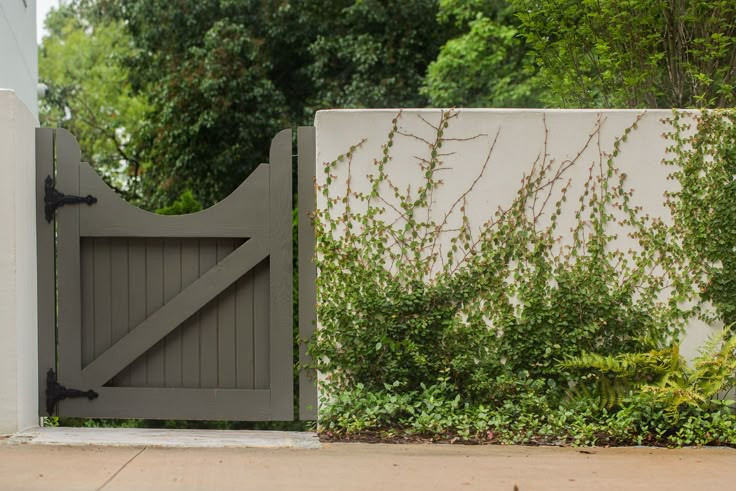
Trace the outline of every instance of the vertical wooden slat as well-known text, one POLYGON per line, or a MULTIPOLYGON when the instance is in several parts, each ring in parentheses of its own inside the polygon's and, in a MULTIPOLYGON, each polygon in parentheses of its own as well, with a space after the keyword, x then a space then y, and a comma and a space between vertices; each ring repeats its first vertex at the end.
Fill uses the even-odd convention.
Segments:
MULTIPOLYGON (((218 301, 218 388, 236 388, 236 342, 235 319, 235 284, 220 293, 218 301)), ((232 239, 217 239, 217 261, 221 261, 233 251, 235 245, 232 239)))
MULTIPOLYGON (((217 315, 217 298, 215 298, 202 309, 200 315, 200 388, 218 388, 218 368, 217 315)), ((200 245, 200 276, 214 267, 217 261, 217 249, 216 240, 201 240, 200 245)))
POLYGON ((111 272, 110 239, 106 238, 94 238, 94 245, 94 310, 94 359, 110 347, 112 337, 111 306, 111 284, 113 280, 111 272))
POLYGON ((95 354, 95 275, 94 238, 83 238, 80 247, 81 306, 82 317, 81 330, 81 342, 82 366, 85 366, 94 360, 95 354))
MULTIPOLYGON (((163 239, 151 238, 146 240, 146 313, 149 317, 164 304, 164 280, 163 239)), ((162 339, 147 352, 147 386, 152 387, 164 387, 165 357, 165 339, 162 339)))
MULTIPOLYGON (((312 362, 307 353, 307 344, 314 332, 316 321, 316 266, 314 262, 315 234, 310 214, 315 211, 315 190, 314 186, 316 167, 316 136, 314 127, 299 127, 297 131, 298 159, 298 276, 299 334, 299 360, 302 367, 312 362)), ((299 416, 301 420, 314 420, 317 416, 317 379, 316 370, 301 368, 299 372, 299 416)))
POLYGON ((45 180, 47 176, 54 177, 54 130, 46 128, 36 129, 36 201, 37 205, 36 222, 37 254, 38 338, 38 361, 39 415, 46 416, 45 396, 46 374, 49 369, 56 369, 56 286, 55 241, 54 220, 50 223, 46 221, 44 204, 45 180))
MULTIPOLYGON (((181 241, 177 239, 165 239, 164 244, 163 256, 164 262, 163 266, 164 270, 164 302, 168 302, 172 298, 181 291, 182 279, 181 248, 181 241)), ((180 327, 176 329, 165 338, 165 387, 182 387, 182 329, 180 327)))
MULTIPOLYGON (((82 346, 81 333, 80 243, 79 206, 63 206, 56 211, 57 229, 57 252, 60 259, 58 263, 58 358, 57 362, 59 383, 68 387, 79 387, 81 380, 81 370, 82 366, 81 351, 82 346)), ((78 144, 72 135, 66 130, 56 129, 57 174, 56 189, 70 195, 80 195, 79 172, 81 154, 78 144)), ((63 415, 63 401, 59 406, 59 414, 63 415)))
POLYGON ((237 364, 236 368, 237 388, 246 389, 254 389, 254 347, 253 343, 254 339, 253 320, 253 296, 254 292, 253 283, 254 275, 252 270, 236 283, 236 300, 235 304, 236 310, 236 336, 237 364))
MULTIPOLYGON (((237 357, 236 348, 235 307, 235 285, 231 285, 219 295, 217 300, 218 308, 218 388, 236 388, 236 361, 237 357)), ((218 263, 224 259, 235 249, 236 245, 233 239, 217 239, 217 247, 218 263)))
POLYGON ((253 269, 254 279, 253 305, 254 345, 254 389, 270 389, 270 339, 271 335, 269 300, 269 271, 268 262, 266 260, 253 269))
POLYGON ((292 237, 292 130, 280 131, 271 143, 269 162, 269 226, 270 276, 269 286, 270 294, 270 319, 271 331, 270 354, 271 415, 274 420, 293 420, 293 275, 292 256, 293 252, 292 237))
MULTIPOLYGON (((182 383, 184 387, 191 388, 199 387, 200 360, 199 345, 200 341, 199 312, 182 324, 182 383)), ((199 241, 195 239, 183 239, 181 246, 182 288, 186 288, 199 277, 199 241)))
MULTIPOLYGON (((129 253, 128 257, 129 267, 129 316, 128 331, 132 330, 146 318, 146 250, 145 239, 134 238, 129 240, 129 253)), ((146 355, 144 354, 130 365, 130 385, 134 387, 146 387, 146 355)))
MULTIPOLYGON (((112 343, 116 342, 128 332, 129 326, 129 286, 128 241, 124 238, 118 238, 110 240, 111 283, 111 303, 112 343)), ((130 376, 127 368, 113 379, 113 386, 124 386, 129 384, 130 376)))

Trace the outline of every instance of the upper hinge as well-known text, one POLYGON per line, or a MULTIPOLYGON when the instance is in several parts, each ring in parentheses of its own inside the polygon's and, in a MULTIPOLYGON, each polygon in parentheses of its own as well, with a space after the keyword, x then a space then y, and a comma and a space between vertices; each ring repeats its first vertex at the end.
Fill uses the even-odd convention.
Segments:
POLYGON ((97 198, 91 195, 84 197, 69 195, 60 192, 55 189, 51 176, 47 176, 45 180, 45 194, 44 198, 45 208, 45 215, 46 221, 50 223, 53 219, 55 210, 58 208, 67 204, 73 204, 86 203, 87 205, 91 205, 97 202, 97 198))

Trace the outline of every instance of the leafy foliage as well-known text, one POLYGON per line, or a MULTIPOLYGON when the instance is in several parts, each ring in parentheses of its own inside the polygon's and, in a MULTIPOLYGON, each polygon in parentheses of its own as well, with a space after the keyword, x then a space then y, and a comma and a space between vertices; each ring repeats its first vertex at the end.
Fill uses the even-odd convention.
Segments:
MULTIPOLYGON (((61 9, 75 14, 81 35, 90 43, 105 43, 98 36, 108 24, 127 42, 127 50, 110 50, 117 54, 116 64, 93 62, 121 70, 118 77, 107 76, 94 95, 108 102, 105 108, 90 108, 100 126, 116 125, 109 113, 120 113, 122 101, 106 96, 119 89, 114 79, 126 84, 124 94, 147 101, 132 117, 135 127, 125 134, 125 150, 135 164, 137 203, 154 210, 170 204, 188 189, 204 207, 212 204, 232 191, 258 164, 266 160, 271 137, 283 127, 311 121, 315 109, 330 107, 422 106, 427 101, 419 91, 427 68, 446 39, 445 29, 437 23, 437 2, 433 0, 390 1, 357 0, 284 2, 280 0, 185 0, 174 2, 159 0, 72 0, 61 9)), ((66 42, 58 31, 52 30, 48 43, 57 45, 64 58, 78 56, 76 47, 66 42)), ((100 132, 86 132, 86 127, 77 123, 79 112, 73 110, 69 123, 81 138, 93 142, 100 140, 100 132)), ((82 64, 67 83, 82 84, 92 66, 82 64)), ((55 85, 59 78, 56 73, 49 75, 55 85)))
POLYGON ((203 210, 200 202, 196 200, 191 190, 186 190, 170 205, 156 210, 156 213, 164 215, 179 215, 193 213, 203 210))
POLYGON ((66 128, 78 139, 85 159, 101 174, 108 184, 115 188, 131 201, 139 200, 139 178, 143 163, 141 155, 135 145, 135 139, 141 131, 144 117, 150 106, 146 95, 134 93, 126 60, 135 54, 136 50, 122 22, 108 20, 92 25, 84 12, 69 4, 51 11, 45 22, 50 34, 43 39, 39 52, 39 81, 48 85, 48 94, 41 100, 40 115, 42 125, 66 128))
MULTIPOLYGON (((717 397, 731 390, 736 381, 736 335, 731 334, 729 329, 725 329, 718 335, 714 336, 703 348, 701 355, 693 360, 692 367, 680 356, 677 344, 662 350, 654 350, 644 353, 623 353, 613 356, 603 356, 587 353, 567 360, 559 365, 564 369, 587 372, 593 375, 601 403, 608 407, 646 404, 661 409, 663 418, 673 423, 678 423, 684 415, 689 415, 694 411, 706 412, 726 408, 734 402, 717 397)), ((577 392, 578 397, 582 394, 587 398, 591 393, 577 392)))
POLYGON ((306 69, 316 90, 312 98, 312 107, 319 108, 344 107, 423 107, 427 102, 419 92, 428 65, 437 55, 439 48, 445 40, 444 30, 437 22, 437 0, 338 0, 329 2, 313 1, 295 3, 294 7, 303 11, 306 18, 317 27, 317 34, 309 43, 310 62, 306 69))
POLYGON ((150 199, 157 204, 168 203, 186 189, 191 189, 198 201, 206 205, 213 204, 236 188, 254 167, 265 160, 272 136, 280 129, 283 98, 267 77, 268 62, 260 58, 256 42, 242 26, 225 21, 217 21, 205 34, 201 44, 190 48, 185 59, 170 58, 164 55, 158 62, 173 65, 150 90, 156 111, 149 113, 145 136, 151 143, 150 158, 152 163, 147 173, 150 199))
POLYGON ((736 147, 736 110, 718 110, 696 114, 675 112, 672 119, 673 131, 668 136, 672 144, 670 150, 671 158, 666 162, 674 167, 672 178, 681 184, 680 189, 670 194, 668 203, 687 250, 692 257, 692 264, 700 267, 693 269, 693 276, 699 280, 703 298, 712 302, 717 310, 717 317, 729 325, 736 321, 736 226, 736 147))
POLYGON ((677 346, 666 349, 654 349, 644 352, 625 352, 613 355, 602 355, 585 352, 577 356, 569 358, 558 364, 560 368, 574 373, 582 371, 585 375, 572 378, 574 385, 568 392, 568 396, 572 399, 597 399, 602 407, 611 408, 621 405, 626 397, 636 390, 640 390, 643 385, 661 379, 670 371, 681 369, 682 364, 677 346), (589 375, 592 375, 593 384, 591 384, 589 375))
MULTIPOLYGON (((463 207, 475 184, 462 195, 447 214, 432 213, 432 195, 442 183, 437 176, 443 169, 442 150, 448 143, 475 137, 451 134, 450 124, 456 113, 444 111, 433 126, 436 138, 426 141, 427 153, 417 157, 418 173, 424 180, 405 191, 391 181, 389 166, 408 164, 392 160, 404 142, 419 139, 401 128, 401 114, 395 118, 381 157, 375 159, 368 192, 355 191, 352 186, 351 161, 361 149, 360 141, 335 161, 325 164, 323 185, 318 188, 326 205, 316 213, 318 282, 318 316, 322 327, 310 349, 320 371, 326 375, 323 425, 332 433, 371 431, 400 427, 423 435, 459 431, 464 439, 495 427, 488 422, 511 411, 508 405, 538 407, 554 408, 564 402, 569 376, 557 360, 578 357, 579 363, 609 363, 611 373, 638 381, 661 372, 659 353, 641 354, 677 336, 682 325, 698 309, 684 306, 696 297, 693 279, 688 276, 688 256, 665 224, 642 215, 614 164, 628 133, 635 128, 638 118, 615 145, 610 155, 600 150, 600 161, 590 167, 588 178, 573 210, 578 220, 567 244, 557 238, 558 219, 570 197, 566 172, 578 159, 557 163, 543 150, 523 182, 515 200, 477 231, 471 229, 463 207), (619 233, 626 233, 640 244, 637 250, 624 253, 611 246, 619 233), (418 409, 430 403, 435 410, 420 419, 418 409), (615 358, 625 352, 635 353, 624 359, 615 358), (640 368, 647 359, 650 374, 640 368), (467 426, 470 416, 480 426, 467 426), (380 394, 389 390, 388 402, 380 394)), ((521 410, 517 418, 528 419, 529 438, 560 431, 547 414, 521 410)), ((599 145, 600 120, 584 146, 599 145)), ((494 139, 481 174, 492 158, 494 139)), ((511 440, 529 441, 512 432, 511 440)))
POLYGON ((729 0, 635 0, 623 2, 552 0, 340 0, 336 1, 232 0, 68 0, 48 18, 49 32, 40 53, 41 78, 51 89, 41 108, 43 123, 69 128, 81 140, 83 154, 124 197, 151 210, 167 206, 188 189, 206 207, 228 194, 266 155, 269 139, 282 127, 311 122, 315 110, 332 107, 527 106, 719 107, 734 104, 736 7, 729 0))
POLYGON ((542 381, 525 379, 522 374, 513 379, 518 386, 519 396, 507 399, 498 404, 469 404, 457 396, 447 395, 447 385, 441 384, 407 393, 389 384, 383 391, 368 391, 362 386, 337 394, 323 410, 320 430, 323 438, 334 439, 379 437, 383 439, 513 444, 634 445, 682 446, 687 445, 736 445, 736 420, 731 409, 723 405, 704 410, 697 405, 681 408, 677 422, 672 420, 665 407, 658 404, 645 392, 624 399, 619 409, 610 409, 589 398, 574 399, 558 405, 550 400, 542 381))
POLYGON ((443 45, 436 59, 429 66, 422 91, 429 98, 432 105, 440 107, 538 107, 539 101, 534 79, 533 60, 519 31, 519 24, 513 8, 504 1, 474 1, 440 0, 439 20, 443 25, 452 25, 458 33, 443 45))
POLYGON ((736 4, 729 0, 634 0, 613 2, 592 0, 510 0, 519 13, 520 31, 533 51, 539 70, 539 80, 544 81, 546 90, 544 100, 549 105, 567 107, 641 107, 660 108, 683 107, 726 107, 736 103, 736 73, 733 69, 736 57, 736 4))

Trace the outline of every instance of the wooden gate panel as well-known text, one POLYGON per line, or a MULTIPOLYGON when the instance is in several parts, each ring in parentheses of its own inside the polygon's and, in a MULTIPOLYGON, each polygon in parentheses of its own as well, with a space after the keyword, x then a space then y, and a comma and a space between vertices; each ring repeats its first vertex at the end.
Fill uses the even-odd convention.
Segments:
MULTIPOLYGON (((173 239, 164 239, 163 248, 164 302, 168 302, 182 290, 182 275, 181 240, 173 239)), ((163 356, 164 360, 164 387, 182 387, 182 373, 184 361, 182 355, 182 333, 184 328, 182 324, 165 338, 163 342, 164 348, 163 356)))
POLYGON ((47 371, 51 368, 56 368, 56 277, 55 229, 45 219, 45 205, 42 199, 45 193, 45 184, 46 176, 54 176, 55 148, 54 140, 55 130, 48 128, 37 128, 36 133, 36 188, 37 210, 36 216, 37 266, 38 338, 38 391, 39 415, 46 415, 46 385, 47 371))
MULTIPOLYGON (((216 299, 217 309, 216 332, 218 387, 229 389, 236 388, 235 317, 235 285, 231 285, 216 299)), ((218 262, 228 256, 234 249, 232 241, 220 239, 217 243, 217 252, 218 262)))
POLYGON ((270 355, 271 351, 270 346, 270 334, 265 326, 271 325, 270 314, 269 294, 270 286, 270 268, 267 261, 254 269, 254 288, 253 292, 254 296, 253 304, 254 326, 254 389, 264 389, 269 386, 270 376, 270 355))
MULTIPOLYGON (((59 382, 69 388, 92 389, 100 395, 96 400, 66 399, 58 403, 59 414, 72 416, 195 419, 289 420, 293 418, 292 339, 291 132, 283 131, 273 141, 269 164, 262 164, 235 192, 218 204, 201 212, 184 216, 160 216, 135 208, 119 198, 80 157, 77 143, 67 131, 56 130, 56 188, 67 195, 94 195, 98 201, 92 206, 65 205, 55 213, 59 257, 58 282, 58 356, 55 367, 50 363, 48 349, 41 365, 56 368, 59 382)), ((54 223, 42 225, 39 220, 39 252, 53 243, 54 223)), ((50 155, 39 159, 39 174, 54 175, 53 141, 50 155)), ((49 149, 43 133, 39 133, 39 150, 49 149)), ((46 262, 39 279, 53 271, 46 262)))
MULTIPOLYGON (((63 206, 56 211, 56 236, 58 263, 58 288, 57 293, 58 315, 58 352, 57 365, 59 377, 63 374, 62 384, 67 387, 78 388, 84 385, 80 368, 82 361, 82 316, 80 296, 81 295, 80 206, 63 206)), ((56 171, 55 186, 67 195, 80 195, 80 176, 81 152, 74 138, 68 131, 58 129, 55 136, 56 158, 56 171)))
MULTIPOLYGON (((148 318, 158 311, 164 304, 163 238, 147 238, 146 243, 146 311, 148 318)), ((147 387, 164 387, 164 340, 162 339, 155 344, 146 354, 147 358, 147 387)))
POLYGON ((299 360, 302 365, 299 376, 299 411, 300 419, 309 420, 317 420, 317 377, 316 370, 304 367, 312 364, 307 352, 307 342, 312 336, 316 327, 316 266, 313 259, 315 244, 315 232, 310 216, 316 209, 315 183, 316 160, 316 133, 314 127, 300 127, 297 132, 298 150, 298 226, 299 318, 299 360))
MULTIPOLYGON (((182 366, 182 387, 199 387, 200 361, 200 352, 199 348, 200 338, 200 313, 196 313, 184 322, 181 328, 182 346, 182 358, 187 361, 182 366)), ((181 274, 182 288, 186 288, 200 277, 200 239, 181 239, 181 274)))
MULTIPOLYGON (((81 265, 82 365, 84 369, 155 311, 199 278, 201 270, 208 271, 243 243, 243 239, 211 239, 171 238, 157 239, 82 237, 80 249, 81 265)), ((259 388, 268 388, 269 317, 267 295, 255 295, 255 284, 259 293, 268 293, 268 264, 257 266, 246 274, 123 370, 105 385, 111 387, 139 387, 236 388, 251 389, 255 387, 256 357, 254 351, 258 339, 259 388), (131 372, 141 371, 136 380, 131 380, 131 372)))
POLYGON ((280 132, 274 139, 270 149, 269 162, 278 164, 270 166, 269 187, 268 243, 269 257, 269 323, 271 327, 268 348, 269 357, 268 361, 273 420, 292 420, 294 416, 293 411, 294 396, 293 389, 293 277, 292 260, 293 248, 292 225, 292 131, 286 130, 280 132))
MULTIPOLYGON (((111 285, 111 344, 121 340, 130 328, 130 288, 129 240, 110 239, 110 264, 111 276, 116 279, 111 285)), ((112 385, 122 386, 130 384, 130 369, 126 368, 123 372, 117 375, 113 381, 112 385)), ((83 238, 83 243, 91 239, 83 238)))
MULTIPOLYGON (((93 206, 81 208, 84 218, 80 225, 81 237, 207 237, 239 238, 269 236, 269 200, 264 198, 270 195, 271 164, 260 164, 243 183, 226 198, 209 208, 193 214, 169 216, 157 215, 130 205, 109 188, 97 173, 89 165, 77 166, 78 180, 75 189, 84 188, 84 193, 99 197, 104 196, 105 200, 100 200, 93 206)), ((64 190, 59 184, 59 189, 68 194, 73 192, 64 190)), ((58 215, 67 211, 61 208, 58 215)), ((280 199, 290 199, 290 194, 280 199)))
MULTIPOLYGON (((217 307, 216 303, 209 302, 200 312, 200 379, 199 386, 203 388, 212 388, 217 387, 217 346, 216 341, 217 307)), ((200 268, 202 272, 209 271, 217 262, 217 254, 216 247, 200 247, 200 268)))
MULTIPOLYGON (((129 316, 126 334, 146 319, 146 249, 145 238, 129 239, 128 246, 128 282, 129 286, 128 307, 129 316)), ((129 382, 131 386, 143 387, 147 386, 147 357, 144 355, 139 358, 126 369, 130 372, 129 382)))
POLYGON ((254 311, 253 288, 255 271, 251 271, 248 275, 242 278, 236 283, 235 300, 235 321, 236 329, 235 344, 238 355, 236 359, 236 384, 238 389, 253 389, 255 369, 254 362, 254 311))

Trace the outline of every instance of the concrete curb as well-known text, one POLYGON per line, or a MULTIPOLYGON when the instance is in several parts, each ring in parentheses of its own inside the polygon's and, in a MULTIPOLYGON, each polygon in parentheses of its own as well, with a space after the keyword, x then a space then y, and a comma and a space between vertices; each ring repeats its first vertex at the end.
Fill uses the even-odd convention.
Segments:
POLYGON ((240 430, 200 430, 166 429, 110 428, 57 428, 37 428, 17 433, 0 443, 5 445, 14 444, 85 446, 144 447, 183 448, 285 448, 316 449, 322 447, 315 432, 258 431, 240 430))

